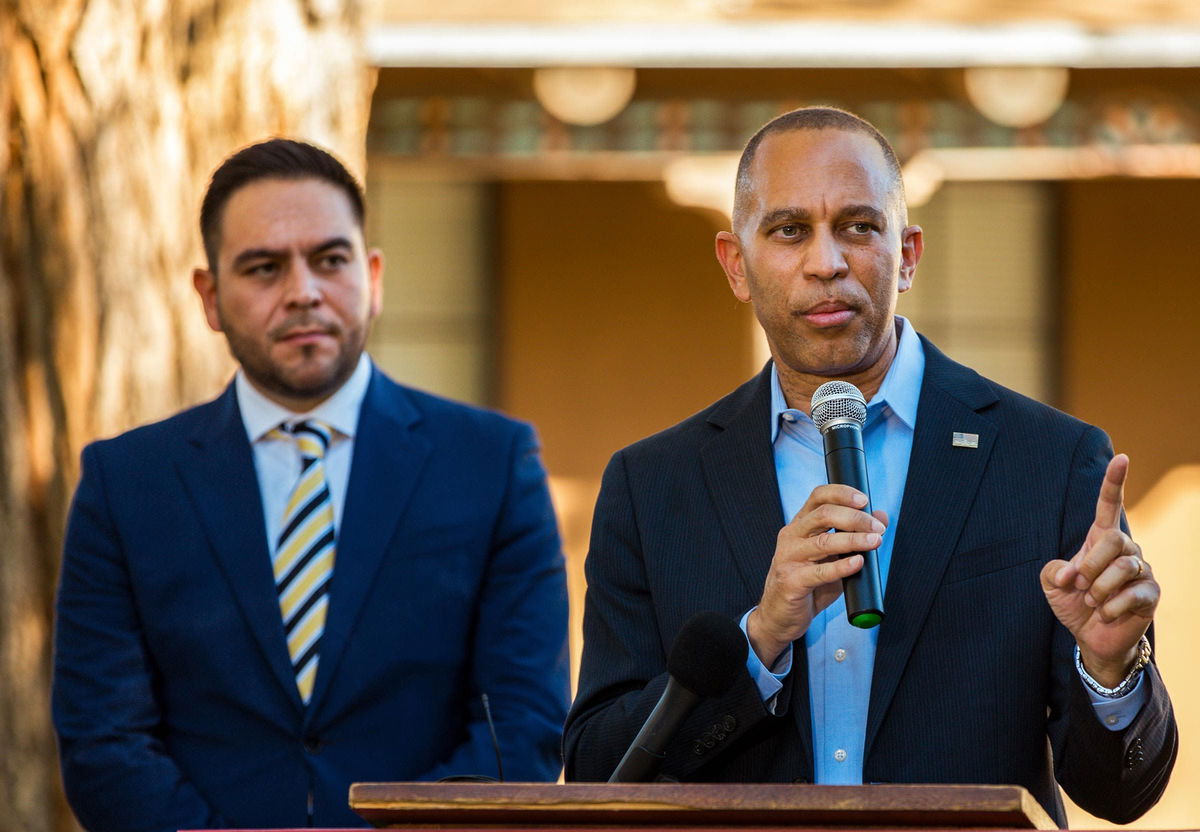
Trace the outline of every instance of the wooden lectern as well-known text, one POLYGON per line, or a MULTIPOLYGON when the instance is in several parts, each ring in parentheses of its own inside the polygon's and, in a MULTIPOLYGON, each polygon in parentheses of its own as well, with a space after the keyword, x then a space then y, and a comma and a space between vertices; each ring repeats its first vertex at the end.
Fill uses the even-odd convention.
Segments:
POLYGON ((601 828, 722 831, 826 829, 1054 829, 1058 828, 1025 788, 1015 786, 933 785, 822 786, 777 784, 621 784, 357 783, 350 788, 350 805, 358 814, 378 827, 471 830, 510 828, 558 832, 601 828))

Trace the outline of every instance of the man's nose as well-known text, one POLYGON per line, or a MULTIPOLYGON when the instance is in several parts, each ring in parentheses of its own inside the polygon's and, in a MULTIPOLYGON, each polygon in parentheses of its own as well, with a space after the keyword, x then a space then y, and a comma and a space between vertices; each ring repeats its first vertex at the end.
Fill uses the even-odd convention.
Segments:
POLYGON ((307 307, 315 305, 320 302, 321 297, 320 286, 318 277, 303 258, 298 258, 289 266, 285 286, 285 300, 288 305, 307 307))
POLYGON ((848 267, 845 257, 843 247, 831 230, 819 228, 813 234, 806 249, 803 267, 805 276, 815 279, 828 280, 840 278, 847 273, 848 267))

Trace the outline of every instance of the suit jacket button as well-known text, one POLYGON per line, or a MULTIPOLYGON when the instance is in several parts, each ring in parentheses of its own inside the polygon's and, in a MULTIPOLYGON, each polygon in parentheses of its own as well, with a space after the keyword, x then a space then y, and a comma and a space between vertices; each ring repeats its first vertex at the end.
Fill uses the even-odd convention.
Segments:
POLYGON ((314 737, 310 737, 304 739, 303 746, 305 751, 310 754, 316 754, 322 749, 323 743, 318 739, 314 737))
POLYGON ((1135 768, 1144 761, 1144 751, 1142 738, 1138 737, 1133 740, 1125 755, 1125 767, 1131 770, 1135 768))
POLYGON ((702 756, 706 753, 706 749, 702 741, 696 740, 693 746, 693 753, 698 756, 702 756))
POLYGON ((738 723, 735 717, 731 715, 725 715, 721 721, 722 726, 727 733, 732 733, 736 728, 738 723))

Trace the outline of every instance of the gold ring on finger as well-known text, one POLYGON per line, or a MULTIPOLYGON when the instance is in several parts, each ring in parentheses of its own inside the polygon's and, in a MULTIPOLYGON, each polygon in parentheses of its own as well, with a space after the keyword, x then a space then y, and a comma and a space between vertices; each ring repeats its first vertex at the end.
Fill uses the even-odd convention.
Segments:
POLYGON ((1137 571, 1134 577, 1134 580, 1140 579, 1144 572, 1144 563, 1141 558, 1135 556, 1135 560, 1137 564, 1137 571))

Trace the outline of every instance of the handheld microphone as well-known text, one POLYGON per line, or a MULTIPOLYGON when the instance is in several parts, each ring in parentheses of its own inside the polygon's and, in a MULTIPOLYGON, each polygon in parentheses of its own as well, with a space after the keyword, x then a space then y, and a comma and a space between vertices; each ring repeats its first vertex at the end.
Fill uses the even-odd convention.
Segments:
POLYGON ((714 612, 701 612, 687 621, 678 635, 668 658, 669 679, 666 688, 608 782, 648 782, 654 779, 666 754, 666 748, 690 713, 703 699, 719 696, 730 688, 745 665, 748 648, 745 635, 734 621, 714 612))
MULTIPOLYGON (((866 402, 861 392, 852 384, 842 381, 831 381, 823 384, 813 393, 811 413, 813 421, 823 438, 828 483, 845 484, 867 495, 868 503, 864 509, 869 515, 872 509, 862 432, 866 419, 866 402)), ((884 618, 883 596, 877 552, 873 550, 860 553, 865 563, 860 571, 842 580, 848 620, 854 626, 865 629, 877 626, 884 618)))

